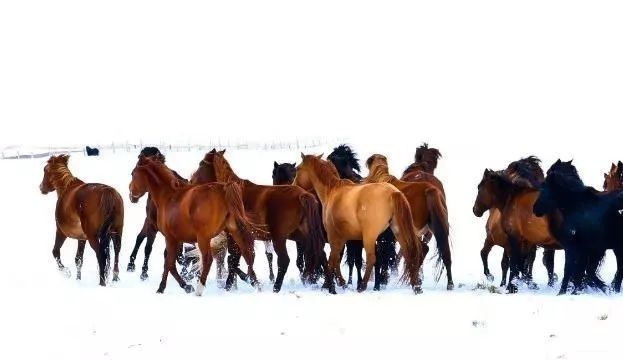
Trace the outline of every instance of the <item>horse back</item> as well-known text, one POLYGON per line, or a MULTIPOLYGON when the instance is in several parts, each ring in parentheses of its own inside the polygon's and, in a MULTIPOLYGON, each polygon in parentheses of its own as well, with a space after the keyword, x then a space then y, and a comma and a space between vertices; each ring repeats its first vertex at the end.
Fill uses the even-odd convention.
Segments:
POLYGON ((114 189, 107 185, 95 183, 89 183, 87 184, 82 184, 66 192, 63 196, 58 198, 56 213, 57 225, 64 234, 69 237, 84 240, 89 239, 96 239, 101 226, 108 217, 113 217, 110 232, 122 234, 124 212, 123 201, 120 194, 114 189))
POLYGON ((282 236, 286 236, 297 229, 303 217, 303 210, 300 198, 307 192, 303 189, 297 186, 291 185, 271 185, 271 186, 251 184, 245 184, 243 191, 243 199, 246 209, 253 213, 255 218, 260 224, 267 225, 272 233, 276 232, 276 227, 280 227, 279 231, 282 236))

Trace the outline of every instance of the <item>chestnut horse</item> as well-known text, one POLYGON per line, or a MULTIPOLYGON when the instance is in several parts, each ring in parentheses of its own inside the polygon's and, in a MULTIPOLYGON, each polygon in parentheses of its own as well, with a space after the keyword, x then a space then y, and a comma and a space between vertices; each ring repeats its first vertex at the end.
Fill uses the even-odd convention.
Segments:
POLYGON ((269 236, 257 238, 263 241, 272 240, 277 257, 278 272, 273 288, 273 292, 279 292, 290 261, 286 246, 286 240, 291 239, 304 245, 305 252, 305 269, 299 268, 303 273, 301 277, 302 281, 315 282, 318 275, 318 270, 324 257, 325 236, 322 230, 322 222, 320 212, 320 204, 312 194, 296 186, 288 185, 272 186, 258 185, 248 180, 243 180, 236 175, 227 161, 224 157, 225 150, 218 152, 214 149, 206 154, 199 167, 191 179, 191 183, 208 183, 214 181, 233 182, 239 184, 242 190, 242 194, 245 207, 252 215, 255 222, 267 227, 269 236))
POLYGON ((111 239, 114 247, 115 257, 113 273, 113 281, 118 281, 119 268, 118 263, 123 227, 124 211, 122 198, 116 190, 107 185, 92 183, 85 183, 72 175, 68 167, 69 155, 50 156, 44 170, 44 176, 39 188, 43 195, 56 190, 58 196, 55 213, 56 225, 56 235, 54 247, 52 253, 57 263, 59 270, 69 275, 69 271, 62 263, 60 257, 60 250, 67 237, 78 239, 78 248, 75 259, 77 271, 77 279, 81 279, 81 271, 85 246, 87 241, 96 254, 99 267, 99 285, 105 286, 109 268, 111 239))
POLYGON ((603 184, 604 191, 610 192, 613 191, 618 191, 623 189, 623 162, 619 161, 616 165, 612 162, 609 173, 604 173, 604 186, 603 184))
MULTIPOLYGON (((166 238, 166 256, 162 278, 158 291, 160 293, 164 292, 169 271, 186 292, 191 292, 193 287, 187 284, 178 273, 175 262, 176 251, 180 243, 197 243, 200 255, 201 273, 196 294, 201 295, 203 291, 212 261, 211 240, 223 231, 230 234, 242 252, 248 267, 248 272, 252 285, 259 285, 253 269, 254 257, 253 241, 256 234, 264 234, 263 230, 250 222, 246 215, 239 186, 234 183, 215 183, 204 185, 190 185, 181 183, 171 171, 162 163, 145 158, 141 158, 132 172, 132 180, 129 186, 131 202, 136 203, 145 193, 149 193, 157 208, 157 226, 166 238)), ((230 270, 226 283, 226 289, 230 290, 235 274, 230 270)))
POLYGON ((434 172, 438 164, 438 159, 442 157, 442 156, 439 150, 435 148, 430 148, 427 143, 425 143, 416 149, 415 158, 415 162, 408 166, 405 170, 400 180, 413 182, 424 181, 431 183, 439 188, 445 194, 443 185, 439 179, 434 176, 434 172))
MULTIPOLYGON (((145 281, 148 277, 148 263, 156 236, 158 232, 157 223, 157 208, 152 200, 150 195, 148 195, 146 206, 146 217, 142 228, 137 236, 133 250, 130 256, 130 260, 127 267, 127 272, 134 272, 136 267, 134 263, 143 240, 147 239, 144 252, 145 256, 140 279, 145 281)), ((222 279, 225 269, 224 264, 224 260, 226 253, 226 241, 218 241, 223 237, 217 237, 212 243, 212 251, 217 261, 217 279, 222 279)), ((188 282, 193 278, 193 271, 188 272, 188 268, 195 259, 186 256, 181 242, 177 252, 177 260, 179 264, 183 266, 182 270, 182 274, 188 282)), ((143 157, 165 164, 165 157, 157 147, 144 147, 139 154, 139 159, 143 157)), ((181 177, 176 171, 170 170, 181 183, 188 183, 188 180, 181 177)))
POLYGON ((339 260, 341 250, 348 239, 362 239, 366 254, 366 271, 359 291, 364 291, 370 278, 371 272, 376 260, 376 239, 386 228, 391 227, 405 254, 405 272, 402 279, 407 280, 416 293, 422 292, 418 275, 423 259, 422 247, 417 232, 423 229, 416 229, 412 219, 410 207, 405 195, 392 185, 387 183, 367 184, 355 184, 350 181, 341 179, 335 167, 330 162, 322 160, 321 156, 305 155, 301 153, 302 161, 298 167, 294 184, 309 190, 313 189, 319 197, 323 210, 323 221, 331 248, 330 258, 326 273, 330 292, 335 294, 335 285, 333 280, 336 276, 341 287, 346 283, 341 274, 339 260))
MULTIPOLYGON (((414 224, 417 228, 427 232, 432 231, 435 236, 437 248, 437 262, 438 266, 442 264, 441 271, 445 266, 447 274, 447 289, 451 291, 454 287, 451 267, 452 263, 451 256, 449 234, 449 228, 447 208, 444 193, 435 185, 425 181, 411 182, 407 182, 400 180, 389 174, 387 159, 384 155, 374 154, 367 159, 366 164, 369 170, 369 174, 364 183, 389 183, 393 185, 405 194, 410 206, 414 224)), ((423 242, 424 254, 428 249, 428 245, 423 242)), ((440 270, 436 279, 438 280, 441 274, 440 270)))
MULTIPOLYGON (((510 252, 511 273, 507 288, 510 293, 517 291, 516 280, 519 276, 520 271, 526 260, 526 256, 530 254, 534 246, 540 246, 546 249, 560 249, 560 246, 550 231, 548 217, 539 218, 535 216, 532 211, 535 202, 539 195, 538 187, 544 177, 537 158, 532 156, 513 163, 506 171, 494 171, 486 169, 478 186, 478 194, 473 209, 475 215, 480 218, 487 210, 496 209, 501 212, 501 223, 508 240, 510 252)), ((544 253, 544 261, 548 270, 549 284, 553 285, 555 281, 555 275, 553 271, 553 253, 549 253, 552 259, 547 259, 544 253)), ((532 279, 526 278, 527 283, 531 283, 532 279)))

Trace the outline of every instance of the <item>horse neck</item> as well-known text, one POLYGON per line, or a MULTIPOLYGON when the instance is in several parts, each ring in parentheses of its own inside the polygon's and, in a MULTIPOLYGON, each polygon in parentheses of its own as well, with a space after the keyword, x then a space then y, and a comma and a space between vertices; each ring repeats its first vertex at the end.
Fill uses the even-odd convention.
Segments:
POLYGON ((227 161, 224 160, 222 166, 220 166, 220 171, 216 171, 216 167, 215 170, 215 174, 219 182, 236 182, 241 184, 243 183, 243 179, 239 178, 235 173, 227 161))
POLYGON ((59 169, 53 178, 53 184, 59 197, 66 193, 67 191, 76 186, 84 184, 84 182, 73 175, 67 167, 63 167, 62 169, 59 169))
POLYGON ((160 175, 155 171, 151 169, 146 169, 145 172, 147 175, 147 190, 158 207, 162 204, 166 203, 171 194, 175 192, 175 190, 171 182, 172 179, 167 179, 160 175))
POLYGON ((310 177, 314 190, 318 196, 322 204, 326 204, 327 197, 330 191, 339 186, 340 178, 333 174, 326 176, 320 177, 316 171, 313 171, 310 177))

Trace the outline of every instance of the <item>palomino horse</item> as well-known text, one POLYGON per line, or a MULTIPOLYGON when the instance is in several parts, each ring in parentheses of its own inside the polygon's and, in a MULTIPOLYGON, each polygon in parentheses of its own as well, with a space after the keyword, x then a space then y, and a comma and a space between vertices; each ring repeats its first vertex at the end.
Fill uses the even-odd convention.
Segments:
MULTIPOLYGON (((158 232, 157 223, 157 208, 152 200, 150 195, 148 195, 146 205, 146 217, 142 228, 137 236, 134 248, 130 256, 130 260, 127 267, 127 272, 134 272, 136 267, 134 263, 143 240, 147 238, 144 252, 145 254, 144 261, 140 278, 145 281, 148 277, 148 263, 156 236, 158 232)), ((212 251, 217 261, 217 279, 222 279, 225 270, 224 263, 226 252, 226 241, 219 241, 222 237, 217 237, 212 243, 212 251)), ((192 279, 194 272, 187 270, 194 259, 186 257, 184 248, 181 243, 177 252, 177 260, 179 264, 183 266, 182 270, 182 274, 188 282, 192 279)), ((144 157, 165 164, 165 157, 157 147, 144 147, 139 154, 139 159, 144 157)), ((171 171, 179 182, 185 184, 189 182, 172 169, 171 171)))
POLYGON ((614 290, 619 293, 623 276, 623 219, 622 215, 623 201, 623 192, 619 191, 600 192, 591 187, 585 186, 571 162, 563 162, 559 159, 548 170, 545 182, 541 185, 538 198, 534 204, 533 211, 536 216, 548 215, 557 219, 550 227, 565 251, 565 269, 559 294, 565 294, 570 279, 575 286, 574 292, 581 291, 584 287, 584 279, 591 286, 606 291, 606 286, 597 274, 598 267, 605 254, 606 249, 613 249, 617 262, 617 271, 613 284, 614 290))
MULTIPOLYGON (((173 173, 162 163, 145 158, 141 158, 132 172, 132 180, 129 186, 131 202, 136 203, 145 193, 149 193, 157 208, 157 226, 166 238, 166 257, 162 279, 157 292, 164 292, 169 271, 187 293, 194 289, 185 282, 179 274, 175 265, 176 251, 180 243, 197 243, 200 253, 201 273, 197 290, 197 296, 202 294, 212 261, 211 240, 223 231, 228 232, 241 250, 247 264, 252 285, 258 285, 257 279, 253 270, 254 256, 253 244, 255 233, 260 235, 265 232, 249 221, 246 215, 239 186, 234 183, 215 183, 204 185, 190 185, 179 182, 173 173)), ((226 284, 226 289, 230 289, 233 282, 234 273, 230 271, 226 284)))
POLYGON ((405 272, 403 277, 411 286, 416 293, 421 292, 421 284, 417 276, 423 260, 422 247, 412 220, 411 211, 406 196, 392 185, 385 183, 360 185, 340 178, 336 169, 330 162, 322 160, 321 156, 305 155, 301 153, 302 162, 297 168, 297 173, 294 183, 306 189, 314 190, 322 203, 323 211, 323 220, 331 249, 329 263, 326 272, 330 292, 335 293, 334 277, 337 277, 340 287, 346 284, 341 274, 339 260, 341 251, 348 239, 362 239, 366 254, 366 271, 359 291, 364 291, 370 278, 371 272, 376 260, 375 244, 377 238, 387 227, 391 227, 405 254, 405 272))
POLYGON ((39 188, 43 195, 56 190, 58 197, 55 214, 56 224, 56 235, 55 244, 52 252, 60 271, 64 271, 69 275, 69 271, 62 263, 60 257, 60 250, 67 237, 78 239, 78 248, 75 259, 77 271, 77 279, 81 279, 81 271, 85 246, 87 241, 96 254, 99 267, 100 286, 105 286, 109 268, 111 239, 114 247, 115 255, 113 274, 113 281, 118 281, 119 268, 118 263, 123 227, 124 214, 123 201, 118 192, 111 187, 103 184, 85 183, 72 175, 68 167, 69 155, 50 156, 44 170, 44 176, 39 188))
POLYGON ((214 149, 206 154, 199 167, 192 177, 191 183, 208 183, 214 181, 232 182, 237 183, 241 187, 244 204, 256 223, 265 225, 268 231, 268 236, 260 237, 261 241, 272 240, 277 257, 278 273, 272 290, 279 293, 290 261, 286 247, 286 240, 290 239, 304 244, 306 257, 305 269, 299 268, 303 273, 301 279, 305 281, 315 282, 317 277, 317 271, 324 256, 324 249, 325 237, 322 231, 322 221, 320 213, 320 205, 312 194, 296 186, 287 185, 273 186, 258 185, 248 180, 240 179, 234 172, 224 156, 225 150, 218 152, 214 149))
MULTIPOLYGON (((486 169, 478 186, 478 194, 473 209, 475 215, 480 218, 486 210, 495 209, 501 212, 501 223, 509 245, 510 253, 511 272, 507 289, 511 292, 517 292, 516 281, 528 255, 533 251, 534 246, 540 246, 549 249, 560 249, 559 244, 549 230, 550 223, 548 217, 540 218, 533 215, 532 208, 539 194, 538 187, 543 178, 543 174, 539 164, 540 160, 532 156, 513 163, 506 171, 494 171, 486 169)), ((544 261, 548 271, 550 285, 555 282, 555 275, 553 271, 553 252, 550 260, 544 253, 544 261)), ((532 283, 531 278, 525 278, 528 283, 532 283)))
MULTIPOLYGON (((437 247, 437 264, 446 268, 447 276, 447 289, 451 291, 454 287, 451 266, 452 262, 451 257, 449 234, 449 228, 447 208, 444 193, 435 185, 424 181, 412 182, 407 182, 400 180, 389 174, 387 159, 384 155, 374 154, 367 160, 366 164, 369 169, 369 174, 364 183, 390 183, 404 193, 409 203, 416 228, 426 231, 432 231, 435 236, 437 247)), ((424 253, 426 254, 428 247, 424 242, 424 253)), ((441 276, 440 270, 437 279, 441 276)))
MULTIPOLYGON (((380 290, 381 284, 386 285, 389 280, 389 270, 397 271, 398 263, 396 253, 395 239, 390 228, 387 228, 378 238, 376 244, 376 251, 377 261, 375 265, 375 279, 374 290, 380 290)), ((359 174, 360 170, 359 161, 356 154, 348 145, 343 144, 334 148, 327 158, 336 168, 341 179, 346 179, 359 184, 363 179, 359 174)), ((352 278, 353 266, 357 267, 357 286, 359 287, 362 281, 361 270, 363 261, 362 257, 363 249, 363 244, 361 240, 349 240, 346 244, 346 251, 347 263, 349 268, 348 277, 348 284, 352 284, 352 278)))

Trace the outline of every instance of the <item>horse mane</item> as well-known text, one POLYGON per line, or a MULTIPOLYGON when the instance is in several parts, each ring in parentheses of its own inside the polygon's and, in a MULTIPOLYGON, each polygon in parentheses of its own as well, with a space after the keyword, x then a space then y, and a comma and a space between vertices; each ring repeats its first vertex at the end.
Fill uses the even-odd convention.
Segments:
POLYGON ((388 182, 392 182, 398 180, 398 179, 389 173, 389 169, 387 164, 386 159, 380 157, 380 156, 376 154, 371 156, 370 156, 366 162, 367 167, 369 168, 369 172, 368 176, 364 179, 363 183, 388 182))
POLYGON ((65 189, 73 185, 79 184, 83 184, 84 182, 78 178, 73 175, 69 169, 68 164, 69 155, 60 155, 56 157, 51 157, 48 161, 48 169, 50 176, 50 181, 53 185, 55 189, 65 189))
POLYGON ((503 172, 508 181, 512 184, 522 188, 534 189, 538 189, 545 179, 543 171, 540 165, 541 161, 540 159, 534 156, 530 156, 513 162, 509 164, 507 168, 503 172))
POLYGON ((438 159, 442 157, 441 153, 438 149, 429 147, 428 143, 424 143, 416 149, 415 158, 416 163, 428 162, 435 165, 433 171, 436 167, 438 159))
POLYGON ((564 190, 572 192, 580 192, 590 188, 585 186, 578 173, 574 165, 572 165, 572 161, 564 162, 559 160, 553 164, 547 172, 547 182, 559 188, 564 188, 564 190))
POLYGON ((350 146, 345 144, 341 144, 333 149, 333 152, 327 157, 330 158, 334 156, 342 158, 346 160, 352 169, 357 171, 357 173, 361 171, 358 158, 356 153, 352 150, 350 146))
POLYGON ((238 177, 235 173, 231 167, 229 163, 222 154, 216 153, 213 156, 213 165, 215 173, 219 181, 226 182, 231 182, 242 183, 244 180, 238 177))
POLYGON ((173 186, 173 184, 177 184, 176 188, 183 185, 187 185, 187 181, 181 181, 173 170, 169 169, 164 163, 150 159, 150 158, 143 157, 139 159, 137 167, 144 170, 158 182, 160 186, 173 186))
POLYGON ((139 155, 139 159, 141 157, 149 157, 154 158, 159 161, 163 163, 167 162, 165 157, 160 151, 157 147, 144 147, 141 151, 139 155))
POLYGON ((344 179, 340 178, 339 172, 335 166, 332 162, 323 160, 316 157, 317 156, 309 156, 309 158, 314 160, 310 162, 314 171, 319 178, 326 182, 331 188, 337 185, 348 184, 353 184, 352 180, 344 179))

